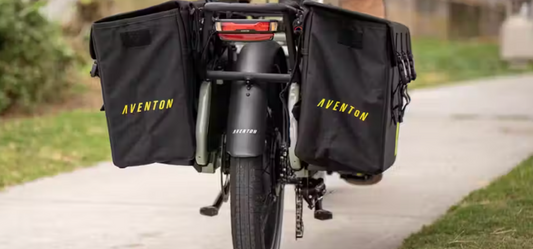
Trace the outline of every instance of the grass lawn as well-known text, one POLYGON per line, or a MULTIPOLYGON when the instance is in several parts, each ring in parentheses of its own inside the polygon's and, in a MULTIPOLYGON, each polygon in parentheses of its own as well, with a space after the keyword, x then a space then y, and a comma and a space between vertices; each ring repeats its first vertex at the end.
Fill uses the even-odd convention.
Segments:
POLYGON ((104 113, 96 112, 72 111, 57 115, 28 119, 0 120, 0 188, 33 180, 45 176, 50 176, 58 173, 72 170, 78 167, 87 166, 110 158, 110 149, 104 113))
POLYGON ((410 86, 412 88, 426 87, 485 77, 514 74, 528 71, 533 73, 533 65, 524 70, 515 70, 511 69, 503 62, 499 58, 499 49, 497 44, 472 41, 445 41, 416 38, 413 41, 413 49, 415 56, 415 65, 419 76, 416 81, 412 82, 410 86))
POLYGON ((533 248, 533 156, 523 162, 509 174, 500 178, 487 187, 472 193, 457 205, 453 207, 440 219, 430 226, 424 228, 418 233, 405 240, 401 249, 441 249, 445 248, 470 249, 520 249, 533 248))

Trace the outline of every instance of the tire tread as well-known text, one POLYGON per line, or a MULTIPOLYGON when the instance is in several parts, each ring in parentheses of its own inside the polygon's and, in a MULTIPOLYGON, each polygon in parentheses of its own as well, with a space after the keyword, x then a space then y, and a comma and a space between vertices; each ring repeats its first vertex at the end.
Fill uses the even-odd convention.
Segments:
POLYGON ((232 233, 234 249, 262 249, 263 239, 261 231, 261 223, 260 219, 263 202, 266 192, 263 185, 263 176, 264 172, 262 164, 262 157, 256 158, 238 158, 232 159, 230 174, 232 178, 231 191, 231 205, 232 233))

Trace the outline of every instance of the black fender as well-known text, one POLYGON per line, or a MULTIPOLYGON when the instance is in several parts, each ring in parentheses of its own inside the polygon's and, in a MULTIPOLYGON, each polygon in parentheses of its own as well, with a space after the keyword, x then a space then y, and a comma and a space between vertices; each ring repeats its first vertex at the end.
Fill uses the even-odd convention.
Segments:
MULTIPOLYGON (((233 157, 256 157, 262 155, 264 151, 265 139, 267 128, 268 107, 270 106, 273 111, 279 112, 282 110, 273 106, 279 105, 278 91, 275 89, 281 88, 281 84, 277 83, 233 81, 231 89, 226 138, 227 148, 227 153, 233 157)), ((239 54, 234 70, 242 72, 267 73, 287 73, 287 67, 286 56, 281 46, 277 42, 271 41, 266 42, 259 42, 249 43, 244 46, 239 54)))

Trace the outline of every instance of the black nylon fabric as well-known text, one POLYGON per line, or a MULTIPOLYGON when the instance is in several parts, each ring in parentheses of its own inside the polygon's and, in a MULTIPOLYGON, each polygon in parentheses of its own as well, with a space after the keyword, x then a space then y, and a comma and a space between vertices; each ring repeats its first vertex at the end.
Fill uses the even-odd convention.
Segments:
POLYGON ((92 46, 98 67, 98 74, 101 80, 105 110, 109 132, 113 163, 120 168, 157 163, 180 165, 193 165, 195 146, 194 132, 195 122, 193 107, 195 85, 196 81, 193 66, 192 46, 190 42, 192 18, 190 14, 189 3, 172 1, 150 8, 105 18, 93 24, 91 36, 92 46))
POLYGON ((402 95, 400 89, 401 84, 395 55, 398 51, 395 40, 397 28, 403 26, 386 20, 314 2, 306 2, 307 14, 304 24, 304 44, 302 55, 302 100, 300 104, 299 133, 296 148, 296 154, 302 161, 324 167, 334 171, 353 172, 371 174, 382 173, 395 162, 397 129, 402 101, 402 95))

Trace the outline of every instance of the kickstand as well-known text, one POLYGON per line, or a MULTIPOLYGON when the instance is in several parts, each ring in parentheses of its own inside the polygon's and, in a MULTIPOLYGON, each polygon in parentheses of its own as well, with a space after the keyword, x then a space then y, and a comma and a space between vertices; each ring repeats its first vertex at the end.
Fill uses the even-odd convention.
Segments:
POLYGON ((219 210, 223 203, 228 201, 228 196, 230 185, 230 177, 227 177, 222 189, 219 192, 213 204, 209 206, 203 207, 200 210, 200 214, 206 216, 212 217, 218 215, 219 210))

